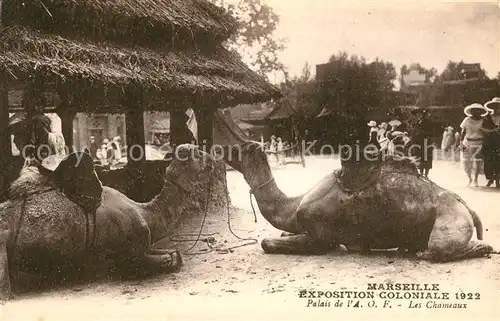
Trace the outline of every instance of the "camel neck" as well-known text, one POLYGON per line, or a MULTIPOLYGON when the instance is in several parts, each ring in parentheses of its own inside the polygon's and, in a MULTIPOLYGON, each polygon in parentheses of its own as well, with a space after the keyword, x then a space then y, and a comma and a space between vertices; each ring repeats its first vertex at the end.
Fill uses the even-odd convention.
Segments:
POLYGON ((174 229, 182 213, 181 207, 187 196, 187 192, 184 191, 181 186, 169 181, 166 181, 160 193, 150 201, 142 205, 144 210, 142 215, 146 222, 151 232, 151 237, 153 243, 161 239, 174 229))
POLYGON ((295 197, 291 198, 286 196, 279 188, 273 177, 272 171, 268 168, 251 177, 245 177, 257 202, 260 212, 269 223, 278 229, 293 233, 300 233, 296 218, 296 211, 302 197, 295 197))

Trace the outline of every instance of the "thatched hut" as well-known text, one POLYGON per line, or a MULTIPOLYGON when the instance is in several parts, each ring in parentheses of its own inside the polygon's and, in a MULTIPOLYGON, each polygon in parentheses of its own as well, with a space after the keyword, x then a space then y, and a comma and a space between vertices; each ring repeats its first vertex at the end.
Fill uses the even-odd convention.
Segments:
MULTIPOLYGON (((119 0, 113 1, 93 0, 0 0, 0 152, 10 151, 10 141, 6 132, 9 108, 9 97, 22 90, 23 95, 22 109, 28 112, 35 110, 54 111, 62 118, 62 129, 68 146, 72 146, 72 120, 77 112, 108 113, 122 113, 126 114, 127 146, 144 145, 143 112, 148 110, 167 111, 194 109, 197 117, 199 141, 212 142, 213 113, 218 108, 268 100, 279 95, 279 91, 253 72, 236 56, 225 49, 222 44, 237 30, 237 22, 222 9, 204 0, 119 0)), ((145 158, 135 153, 135 161, 129 160, 128 167, 132 176, 137 177, 145 158)), ((7 167, 6 160, 2 158, 0 173, 7 167)), ((141 186, 136 185, 134 189, 139 191, 141 186)), ((129 156, 136 152, 129 150, 129 156)))

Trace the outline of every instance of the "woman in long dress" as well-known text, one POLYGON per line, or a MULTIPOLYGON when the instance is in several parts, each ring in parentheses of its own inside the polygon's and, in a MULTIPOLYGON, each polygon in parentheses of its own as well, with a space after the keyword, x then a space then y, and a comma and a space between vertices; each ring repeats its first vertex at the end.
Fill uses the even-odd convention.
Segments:
POLYGON ((380 145, 378 141, 378 131, 377 124, 375 121, 371 120, 367 125, 368 125, 370 129, 369 133, 368 144, 374 146, 378 150, 380 150, 380 145))
POLYGON ((388 147, 389 140, 387 137, 388 132, 387 129, 388 125, 386 122, 382 122, 378 131, 378 141, 381 150, 386 150, 388 147))
POLYGON ((285 164, 284 143, 283 145, 283 143, 281 137, 278 137, 277 140, 277 153, 278 165, 280 165, 280 166, 285 164))
POLYGON ((414 141, 415 146, 411 146, 410 154, 418 159, 419 167, 419 172, 423 177, 428 178, 429 173, 432 168, 433 164, 433 157, 434 147, 432 141, 432 137, 433 127, 431 122, 428 117, 429 117, 427 110, 419 111, 420 117, 418 121, 416 126, 415 131, 412 136, 412 141, 414 141))
POLYGON ((453 127, 449 126, 447 126, 444 131, 442 140, 441 145, 441 149, 444 154, 448 159, 449 153, 453 145, 454 140, 453 127))
POLYGON ((482 129, 483 127, 484 117, 489 114, 489 110, 482 105, 477 103, 475 103, 465 107, 464 112, 467 117, 464 118, 460 126, 462 130, 460 138, 462 149, 462 155, 465 171, 469 180, 468 186, 470 185, 474 178, 474 186, 478 187, 478 179, 482 164, 482 150, 484 139, 484 133, 482 129), (474 171, 474 177, 471 175, 474 171))
POLYGON ((484 173, 487 180, 487 187, 490 187, 495 181, 495 185, 498 189, 500 186, 500 133, 497 127, 494 123, 490 113, 485 117, 483 125, 484 138, 482 154, 483 158, 484 166, 484 173))
POLYGON ((270 147, 270 152, 273 154, 276 161, 277 164, 279 160, 279 158, 278 160, 277 145, 276 136, 274 135, 271 136, 270 147))
POLYGON ((492 115, 494 114, 494 110, 487 107, 493 104, 500 104, 500 98, 496 97, 484 105, 489 111, 489 114, 485 117, 483 125, 484 139, 483 149, 484 171, 485 176, 487 180, 487 187, 490 187, 495 181, 495 187, 500 189, 500 131, 498 125, 494 121, 492 115))

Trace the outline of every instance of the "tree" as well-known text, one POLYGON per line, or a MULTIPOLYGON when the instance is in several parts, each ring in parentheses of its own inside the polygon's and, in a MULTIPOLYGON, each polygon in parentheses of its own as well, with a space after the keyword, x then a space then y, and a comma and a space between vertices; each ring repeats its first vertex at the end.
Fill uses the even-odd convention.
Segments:
MULTIPOLYGON (((466 64, 462 61, 456 62, 452 61, 448 61, 446 67, 440 75, 436 78, 435 82, 437 82, 459 80, 465 79, 464 69, 466 64)), ((486 71, 480 68, 478 78, 481 79, 489 79, 486 75, 486 71)))
POLYGON ((237 52, 245 62, 257 72, 264 76, 277 71, 285 73, 284 65, 280 62, 278 54, 285 49, 285 41, 281 38, 277 38, 274 34, 279 23, 279 16, 274 12, 272 8, 261 0, 210 0, 215 4, 225 8, 239 23, 239 27, 237 32, 229 41, 228 46, 233 52, 237 52))
POLYGON ((397 76, 394 65, 377 58, 374 62, 368 63, 365 58, 343 52, 331 56, 329 60, 330 65, 326 71, 327 74, 325 78, 320 80, 319 87, 318 105, 323 106, 331 110, 335 122, 345 130, 338 133, 340 139, 351 143, 356 137, 360 138, 364 137, 365 123, 365 117, 368 111, 373 107, 379 107, 385 104, 384 98, 394 87, 393 82, 397 76))
POLYGON ((411 66, 403 65, 400 69, 400 76, 399 80, 401 89, 402 88, 406 86, 405 85, 403 81, 403 77, 407 75, 409 75, 412 70, 418 71, 421 74, 425 75, 425 83, 432 83, 435 79, 437 75, 437 69, 433 67, 429 69, 425 68, 419 63, 413 63, 409 65, 411 66))
POLYGON ((311 67, 307 62, 303 65, 301 76, 290 78, 286 75, 285 81, 280 84, 281 89, 283 96, 280 102, 282 104, 288 104, 294 109, 296 109, 297 114, 296 116, 300 118, 306 117, 307 109, 313 107, 316 99, 312 99, 313 95, 315 81, 311 77, 311 67))

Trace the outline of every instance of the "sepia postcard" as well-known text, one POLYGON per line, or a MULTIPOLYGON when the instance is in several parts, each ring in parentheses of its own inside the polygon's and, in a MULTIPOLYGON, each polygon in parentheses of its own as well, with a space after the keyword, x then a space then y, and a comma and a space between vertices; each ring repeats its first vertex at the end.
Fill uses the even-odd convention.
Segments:
POLYGON ((233 0, 0 0, 0 319, 8 321, 117 320, 500 320, 500 105, 500 5, 499 1, 233 0))

